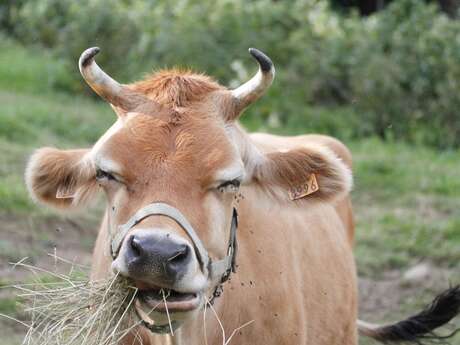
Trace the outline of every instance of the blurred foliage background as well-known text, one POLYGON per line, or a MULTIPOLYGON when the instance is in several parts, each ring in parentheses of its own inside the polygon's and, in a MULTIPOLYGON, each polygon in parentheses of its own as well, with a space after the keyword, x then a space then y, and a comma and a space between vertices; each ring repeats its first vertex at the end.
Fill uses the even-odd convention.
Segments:
POLYGON ((76 62, 81 52, 89 46, 99 45, 104 52, 97 59, 108 72, 125 82, 134 80, 146 72, 166 66, 185 65, 214 76, 226 85, 236 85, 254 72, 254 64, 245 50, 254 45, 272 57, 278 70, 277 80, 265 102, 253 106, 251 119, 261 126, 292 130, 307 122, 309 129, 334 135, 346 140, 377 135, 387 140, 397 139, 444 148, 458 147, 460 143, 460 99, 457 95, 460 85, 460 21, 456 19, 457 1, 451 0, 426 1, 418 0, 385 1, 381 0, 297 0, 285 1, 263 0, 178 0, 174 1, 108 0, 4 0, 0 6, 0 27, 5 34, 25 44, 32 44, 50 51, 62 64, 62 68, 55 68, 47 74, 47 82, 57 89, 75 93, 85 87, 76 71, 76 62))
MULTIPOLYGON (((241 119, 248 129, 285 134, 323 133, 337 137, 347 144, 354 156, 354 189, 352 194, 356 221, 356 240, 355 251, 360 279, 360 317, 372 322, 393 321, 412 314, 448 285, 460 282, 460 114, 460 20, 457 13, 459 0, 180 0, 0 0, 0 312, 21 319, 27 319, 14 294, 3 287, 29 279, 25 273, 12 270, 10 264, 28 256, 29 262, 50 268, 55 266, 46 260, 46 253, 57 252, 72 261, 90 265, 95 235, 104 205, 100 202, 70 215, 59 214, 32 202, 24 185, 23 174, 28 157, 34 149, 43 146, 70 148, 91 146, 114 121, 114 112, 85 85, 78 71, 77 60, 84 49, 97 45, 103 48, 96 61, 121 83, 134 81, 153 70, 177 65, 189 67, 215 77, 223 84, 234 87, 250 78, 257 68, 246 49, 257 46, 272 58, 277 69, 275 82, 266 95, 249 109, 241 119), (426 273, 419 281, 407 279, 406 274, 422 264, 426 273)), ((21 345, 24 328, 0 317, 2 345, 21 345)), ((451 343, 460 343, 460 334, 451 343)), ((363 338, 360 345, 372 344, 363 338)))

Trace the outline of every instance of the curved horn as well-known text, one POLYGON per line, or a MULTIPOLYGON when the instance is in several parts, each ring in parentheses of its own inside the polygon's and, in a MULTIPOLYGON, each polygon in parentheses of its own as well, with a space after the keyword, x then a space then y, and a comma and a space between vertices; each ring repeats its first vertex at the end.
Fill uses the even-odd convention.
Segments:
POLYGON ((256 75, 246 83, 231 91, 232 95, 235 99, 237 104, 236 105, 237 115, 243 111, 248 106, 264 94, 273 81, 275 74, 275 69, 273 63, 270 58, 256 48, 250 48, 249 53, 255 58, 259 65, 259 69, 256 75))
POLYGON ((94 58, 100 51, 100 47, 93 47, 84 51, 79 58, 79 68, 83 77, 88 84, 97 94, 110 103, 127 111, 135 107, 139 104, 139 95, 138 95, 113 79, 102 70, 95 62, 94 58))

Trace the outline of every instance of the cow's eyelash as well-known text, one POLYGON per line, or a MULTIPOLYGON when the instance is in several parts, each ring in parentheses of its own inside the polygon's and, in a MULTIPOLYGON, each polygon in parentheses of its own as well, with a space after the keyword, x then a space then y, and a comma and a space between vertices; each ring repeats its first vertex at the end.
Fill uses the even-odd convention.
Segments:
POLYGON ((110 173, 99 168, 96 171, 96 180, 105 180, 103 179, 112 180, 117 180, 114 176, 114 175, 110 173))
POLYGON ((240 187, 241 181, 240 179, 232 179, 234 180, 229 180, 224 182, 217 187, 218 190, 222 192, 226 190, 230 189, 233 191, 235 191, 240 187))

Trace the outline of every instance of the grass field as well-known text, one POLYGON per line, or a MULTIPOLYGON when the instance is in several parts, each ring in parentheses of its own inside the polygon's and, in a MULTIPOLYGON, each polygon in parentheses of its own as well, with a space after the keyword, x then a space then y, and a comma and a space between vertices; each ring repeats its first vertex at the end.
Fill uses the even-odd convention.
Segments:
MULTIPOLYGON (((397 142, 385 143, 373 138, 355 142, 347 142, 354 155, 355 186, 353 196, 357 226, 356 255, 362 290, 361 317, 376 321, 393 320, 412 312, 428 301, 434 292, 460 281, 460 160, 460 151, 440 152, 422 147, 416 147, 397 142), (432 269, 422 286, 412 286, 404 282, 403 272, 420 262, 427 262, 432 269)), ((8 262, 16 261, 25 256, 38 263, 55 247, 84 262, 88 262, 101 207, 95 207, 68 215, 59 214, 33 204, 27 195, 23 181, 24 164, 34 148, 53 145, 62 148, 89 146, 106 130, 115 117, 107 105, 83 95, 77 97, 54 92, 50 89, 47 70, 63 68, 46 52, 27 50, 5 40, 0 42, 0 216, 2 223, 0 234, 0 285, 7 285, 24 277, 10 271, 8 262)), ((6 345, 19 344, 22 329, 0 319, 0 333, 10 335, 1 342, 6 345)), ((0 313, 22 316, 11 294, 0 289, 0 313)), ((309 132, 306 124, 304 129, 297 128, 291 132, 309 132)), ((365 340, 361 344, 371 344, 365 340)))

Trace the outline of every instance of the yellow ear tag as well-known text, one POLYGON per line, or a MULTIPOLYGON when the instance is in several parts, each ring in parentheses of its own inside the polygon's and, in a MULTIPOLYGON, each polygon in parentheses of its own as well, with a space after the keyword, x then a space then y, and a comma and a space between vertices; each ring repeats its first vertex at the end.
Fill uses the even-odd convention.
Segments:
POLYGON ((306 183, 297 187, 293 188, 289 191, 289 196, 291 200, 295 200, 300 199, 318 191, 319 190, 319 186, 317 182, 316 176, 315 174, 311 174, 308 179, 306 183))

